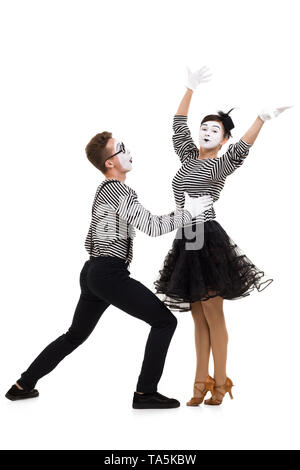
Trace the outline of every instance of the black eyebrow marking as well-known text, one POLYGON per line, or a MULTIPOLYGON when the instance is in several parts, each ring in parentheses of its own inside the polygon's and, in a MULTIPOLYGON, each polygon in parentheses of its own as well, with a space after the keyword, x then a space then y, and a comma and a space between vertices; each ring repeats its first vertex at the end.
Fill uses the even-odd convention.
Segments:
MULTIPOLYGON (((211 127, 216 127, 220 129, 222 128, 218 125, 214 125, 211 127)), ((203 123, 202 126, 206 125, 206 123, 203 123)))

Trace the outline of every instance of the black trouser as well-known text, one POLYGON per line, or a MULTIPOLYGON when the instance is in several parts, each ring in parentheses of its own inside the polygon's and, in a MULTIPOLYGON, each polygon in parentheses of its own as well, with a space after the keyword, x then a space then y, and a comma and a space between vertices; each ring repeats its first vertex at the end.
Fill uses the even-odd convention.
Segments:
POLYGON ((21 387, 27 390, 33 388, 38 380, 55 368, 62 359, 73 351, 88 338, 95 327, 100 317, 110 304, 115 306, 129 314, 150 324, 151 328, 146 345, 143 363, 136 387, 136 391, 147 393, 155 392, 162 373, 168 348, 177 324, 177 319, 161 301, 151 291, 138 281, 129 277, 128 265, 123 259, 116 257, 102 256, 86 261, 80 273, 80 280, 81 294, 76 308, 71 326, 66 333, 60 336, 46 347, 17 381, 21 387))

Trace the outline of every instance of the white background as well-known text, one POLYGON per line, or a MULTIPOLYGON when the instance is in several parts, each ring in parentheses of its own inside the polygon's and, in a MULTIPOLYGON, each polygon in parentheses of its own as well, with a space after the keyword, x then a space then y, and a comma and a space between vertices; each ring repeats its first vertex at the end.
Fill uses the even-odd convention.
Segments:
MULTIPOLYGON (((299 255, 298 251, 299 151, 299 86, 297 1, 193 1, 42 1, 1 2, 1 201, 2 205, 1 250, 1 381, 0 385, 1 449, 299 449, 299 255), (178 314, 178 326, 170 347, 159 391, 180 400, 183 406, 174 410, 132 410, 131 402, 140 368, 149 326, 112 307, 107 310, 89 340, 37 384, 41 397, 23 402, 10 402, 3 395, 45 346, 68 329, 79 297, 79 274, 87 255, 84 246, 94 194, 103 177, 86 159, 84 147, 95 133, 107 130, 123 140, 132 152, 134 169, 125 182, 135 189, 141 202, 155 214, 169 213, 175 207, 170 182, 180 165, 172 147, 172 118, 185 91, 186 65, 194 69, 207 64, 214 74, 212 81, 199 87, 193 98, 189 119, 191 131, 196 141, 200 119, 207 113, 238 107, 232 114, 235 122, 233 141, 241 137, 265 105, 295 104, 293 108, 265 125, 243 166, 230 176, 216 206, 217 219, 253 262, 274 278, 274 282, 262 293, 255 292, 245 299, 225 302, 225 312, 229 334, 227 375, 233 380, 233 401, 227 394, 221 407, 186 407, 185 403, 191 397, 195 368, 193 325, 190 313, 178 314)), ((131 274, 150 288, 176 233, 154 239, 138 232, 135 241, 131 274)))

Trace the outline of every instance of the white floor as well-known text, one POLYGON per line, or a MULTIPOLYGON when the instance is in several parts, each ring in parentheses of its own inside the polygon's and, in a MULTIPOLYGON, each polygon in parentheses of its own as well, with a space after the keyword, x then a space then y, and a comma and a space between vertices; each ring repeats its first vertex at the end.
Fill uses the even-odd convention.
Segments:
MULTIPOLYGON (((178 327, 171 345, 159 391, 179 399, 182 405, 178 410, 132 410, 131 405, 132 393, 135 385, 148 327, 141 323, 113 309, 102 318, 102 322, 87 343, 62 362, 52 373, 40 380, 37 387, 41 393, 38 398, 21 402, 10 402, 3 396, 16 376, 11 371, 15 369, 19 372, 41 348, 29 344, 23 357, 13 357, 5 371, 0 391, 1 435, 1 449, 227 449, 299 449, 299 387, 297 355, 298 345, 298 331, 289 328, 287 322, 282 324, 281 305, 277 302, 277 311, 266 309, 272 295, 265 292, 240 301, 226 302, 227 322, 230 337, 227 374, 234 382, 232 401, 227 393, 222 405, 218 407, 201 406, 193 408, 184 405, 191 396, 194 369, 193 328, 190 316, 180 316, 178 327), (127 332, 128 336, 113 336, 117 326, 127 332)), ((45 332, 45 339, 39 339, 38 345, 52 336, 45 332)))
POLYGON ((221 407, 202 406, 197 408, 189 408, 183 405, 188 394, 176 393, 183 403, 181 408, 173 410, 138 411, 131 409, 130 394, 121 396, 117 389, 110 393, 106 390, 90 390, 89 394, 83 387, 73 391, 71 398, 66 387, 61 390, 53 384, 43 389, 40 398, 25 402, 1 402, 1 449, 195 449, 299 449, 299 436, 293 424, 300 405, 296 402, 288 402, 288 391, 282 394, 278 393, 271 399, 264 395, 263 387, 255 393, 247 392, 246 384, 240 385, 232 402, 228 397, 221 407))

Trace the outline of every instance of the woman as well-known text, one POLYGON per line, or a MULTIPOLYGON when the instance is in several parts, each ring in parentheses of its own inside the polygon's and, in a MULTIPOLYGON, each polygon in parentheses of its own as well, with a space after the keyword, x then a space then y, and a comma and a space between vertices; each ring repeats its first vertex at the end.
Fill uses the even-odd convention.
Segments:
MULTIPOLYGON (((154 284, 158 295, 170 309, 180 311, 191 311, 194 320, 197 363, 193 397, 186 405, 193 406, 201 404, 207 392, 211 391, 211 398, 204 402, 209 405, 220 405, 227 391, 232 398, 231 388, 233 384, 226 374, 227 347, 228 337, 223 310, 223 300, 240 298, 246 296, 255 288, 260 291, 271 283, 273 279, 265 279, 264 272, 257 268, 228 235, 215 218, 214 208, 212 207, 194 220, 192 227, 178 229, 177 235, 154 284), (214 379, 208 373, 210 348, 214 358, 214 379)), ((175 198, 178 208, 184 204, 184 190, 191 196, 212 195, 214 203, 218 199, 227 177, 235 171, 243 162, 266 120, 276 116, 288 107, 261 112, 250 128, 238 142, 230 145, 227 151, 218 158, 218 152, 231 136, 231 131, 234 127, 231 117, 223 112, 206 116, 202 119, 199 136, 199 149, 193 141, 187 123, 188 110, 193 92, 201 82, 206 82, 210 77, 206 66, 193 73, 188 69, 187 89, 174 118, 173 127, 174 132, 173 139, 174 148, 182 164, 172 183, 175 198)))

